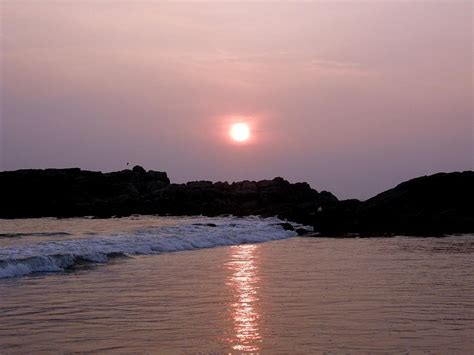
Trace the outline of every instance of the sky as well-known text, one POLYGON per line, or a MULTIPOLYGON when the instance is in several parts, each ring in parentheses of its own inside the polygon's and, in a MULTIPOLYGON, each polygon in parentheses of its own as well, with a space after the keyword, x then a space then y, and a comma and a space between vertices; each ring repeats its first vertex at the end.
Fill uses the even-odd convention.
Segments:
POLYGON ((0 0, 0 170, 76 167, 91 170, 112 171, 126 168, 126 163, 167 172, 173 182, 196 180, 229 181, 256 180, 281 176, 293 182, 306 181, 317 190, 329 190, 341 198, 368 198, 413 177, 444 171, 472 170, 474 165, 473 136, 473 1, 354 1, 274 2, 184 2, 85 0, 0 0), (243 143, 232 142, 228 134, 231 124, 244 121, 251 130, 251 138, 243 143))

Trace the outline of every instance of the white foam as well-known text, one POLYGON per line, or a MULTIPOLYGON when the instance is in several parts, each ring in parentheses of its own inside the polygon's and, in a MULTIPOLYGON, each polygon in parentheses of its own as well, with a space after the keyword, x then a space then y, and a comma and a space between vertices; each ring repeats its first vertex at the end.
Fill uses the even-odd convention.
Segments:
POLYGON ((287 238, 297 235, 292 231, 286 231, 279 225, 282 221, 276 218, 264 218, 254 217, 238 218, 232 217, 210 218, 184 218, 182 223, 172 226, 144 228, 131 233, 118 235, 94 235, 88 238, 49 241, 28 245, 23 245, 15 247, 0 248, 0 278, 27 275, 32 273, 61 271, 74 266, 81 262, 100 263, 106 263, 111 256, 120 255, 147 255, 205 248, 262 242, 287 238), (215 223, 216 227, 206 225, 206 223, 215 223))

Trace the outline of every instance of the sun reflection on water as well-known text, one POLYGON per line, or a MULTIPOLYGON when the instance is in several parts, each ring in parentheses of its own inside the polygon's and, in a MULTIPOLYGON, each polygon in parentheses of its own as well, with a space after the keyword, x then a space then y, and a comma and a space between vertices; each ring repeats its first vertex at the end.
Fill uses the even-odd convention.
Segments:
POLYGON ((241 245, 230 248, 230 260, 227 264, 227 268, 230 272, 226 283, 233 295, 234 299, 230 305, 229 312, 233 322, 234 328, 234 333, 230 341, 233 349, 237 351, 248 352, 258 352, 260 349, 261 336, 259 332, 259 326, 260 314, 257 307, 258 297, 258 287, 260 279, 258 273, 257 255, 258 245, 241 245))

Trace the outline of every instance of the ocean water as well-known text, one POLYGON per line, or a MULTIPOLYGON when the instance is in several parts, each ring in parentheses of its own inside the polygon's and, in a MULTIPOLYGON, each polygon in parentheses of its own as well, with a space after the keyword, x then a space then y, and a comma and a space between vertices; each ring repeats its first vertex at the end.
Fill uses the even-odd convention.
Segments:
POLYGON ((5 278, 41 272, 62 271, 85 264, 109 262, 111 258, 123 257, 135 255, 155 255, 163 253, 267 241, 287 238, 297 233, 283 230, 278 219, 253 217, 242 218, 230 217, 219 218, 195 217, 146 217, 136 216, 131 218, 108 219, 45 219, 3 220, 0 235, 0 278, 5 278))
POLYGON ((195 217, 189 218, 136 216, 118 219, 44 219, 0 220, 0 354, 23 353, 91 352, 121 354, 140 353, 266 353, 270 354, 349 353, 451 353, 470 354, 474 352, 474 235, 462 235, 439 238, 402 237, 365 239, 298 238, 294 232, 282 230, 278 219, 220 217, 216 218, 195 217))

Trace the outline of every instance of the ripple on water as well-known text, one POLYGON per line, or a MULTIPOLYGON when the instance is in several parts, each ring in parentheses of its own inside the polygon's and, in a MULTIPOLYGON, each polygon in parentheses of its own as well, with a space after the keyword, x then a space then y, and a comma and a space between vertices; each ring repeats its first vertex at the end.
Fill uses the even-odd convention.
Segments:
POLYGON ((64 273, 0 280, 1 303, 0 352, 15 352, 19 353, 93 351, 114 353, 175 352, 270 353, 275 354, 329 352, 396 352, 471 353, 474 347, 474 293, 472 237, 456 236, 443 239, 398 238, 386 239, 325 239, 295 238, 259 244, 251 244, 114 260, 107 266, 64 273))

